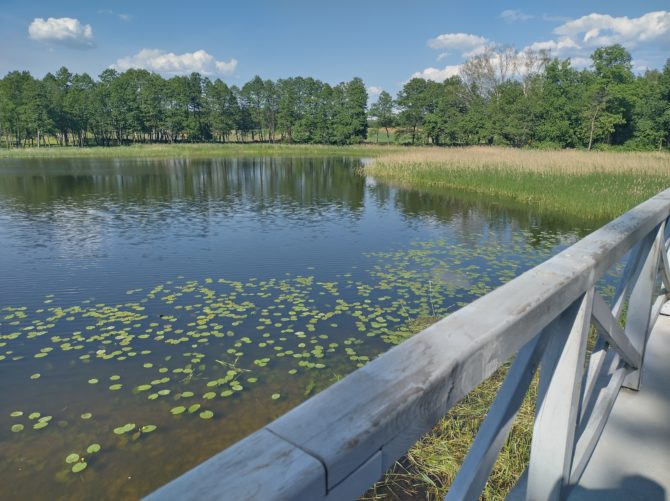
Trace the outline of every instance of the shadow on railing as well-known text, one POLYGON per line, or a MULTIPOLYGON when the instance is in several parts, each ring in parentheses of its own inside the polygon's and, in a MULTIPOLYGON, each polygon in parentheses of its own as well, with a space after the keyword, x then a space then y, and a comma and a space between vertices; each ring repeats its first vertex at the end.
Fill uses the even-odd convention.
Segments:
POLYGON ((154 492, 148 499, 353 499, 365 492, 422 435, 430 430, 441 416, 515 354, 515 359, 446 498, 450 500, 478 499, 539 365, 540 374, 529 466, 514 494, 527 499, 560 499, 579 489, 578 483, 596 445, 621 386, 638 389, 647 338, 670 289, 670 269, 667 256, 670 207, 670 188, 630 211, 559 254, 421 332, 263 428, 154 492), (610 306, 594 289, 598 280, 631 250, 620 285, 610 306), (599 337, 587 361, 587 339, 592 324, 599 337), (663 288, 657 296, 659 277, 663 288))

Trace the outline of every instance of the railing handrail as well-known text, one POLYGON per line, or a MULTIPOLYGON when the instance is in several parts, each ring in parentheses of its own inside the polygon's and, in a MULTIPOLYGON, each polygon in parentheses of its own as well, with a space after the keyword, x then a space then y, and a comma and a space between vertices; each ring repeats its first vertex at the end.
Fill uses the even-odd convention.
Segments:
MULTIPOLYGON (((600 311, 598 324, 606 342, 601 348, 616 344, 622 335, 608 316, 603 316, 601 300, 592 292, 596 282, 634 246, 642 252, 640 242, 648 242, 646 253, 663 236, 664 222, 670 214, 670 193, 668 189, 634 208, 548 260, 436 323, 362 367, 253 434, 218 454, 151 494, 148 499, 178 498, 195 499, 350 499, 359 496, 373 483, 453 406, 525 346, 529 363, 541 356, 545 360, 551 350, 563 350, 574 336, 584 338, 582 325, 579 336, 574 334, 578 318, 589 320, 600 311), (537 351, 533 346, 560 321, 570 332, 570 336, 555 348, 537 351)), ((641 360, 645 345, 626 331, 641 360)), ((616 369, 623 364, 615 353, 606 362, 616 369)), ((640 265, 631 271, 632 281, 645 273, 640 265)), ((637 356, 627 344, 623 349, 629 358, 637 356)), ((558 335, 552 333, 545 336, 547 344, 558 335)))

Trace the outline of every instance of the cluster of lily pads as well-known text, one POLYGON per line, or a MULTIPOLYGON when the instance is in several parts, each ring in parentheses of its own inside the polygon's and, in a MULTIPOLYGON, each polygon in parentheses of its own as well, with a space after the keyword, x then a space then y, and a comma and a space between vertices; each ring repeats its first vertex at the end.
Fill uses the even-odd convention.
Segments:
MULTIPOLYGON (((330 380, 361 366, 411 333, 410 321, 418 317, 446 315, 545 259, 566 243, 550 239, 533 247, 527 245, 527 234, 511 234, 503 241, 481 235, 469 243, 455 243, 444 240, 417 243, 408 248, 369 254, 370 270, 343 274, 325 281, 312 274, 242 281, 209 277, 198 280, 174 279, 147 289, 137 288, 127 291, 128 301, 116 304, 97 303, 90 298, 72 305, 51 294, 40 307, 31 309, 25 306, 0 308, 0 366, 15 363, 32 367, 24 385, 44 385, 52 391, 72 391, 49 385, 49 372, 64 365, 81 375, 81 382, 91 390, 144 405, 155 405, 156 413, 164 413, 176 420, 190 416, 206 421, 225 418, 227 405, 245 405, 240 396, 252 390, 255 398, 266 398, 269 403, 297 403, 316 386, 310 374, 323 374, 322 380, 330 380), (282 388, 281 380, 303 377, 305 392, 282 388)), ((28 425, 37 430, 47 427, 53 417, 31 412, 26 423, 23 411, 13 411, 10 417, 24 420, 10 424, 11 431, 18 434, 28 425)), ((136 440, 158 429, 157 425, 129 422, 107 431, 136 440)), ((66 459, 73 472, 83 471, 89 462, 73 452, 66 459)), ((93 417, 91 411, 79 415, 85 422, 93 417)), ((90 445, 89 455, 101 450, 90 445)))

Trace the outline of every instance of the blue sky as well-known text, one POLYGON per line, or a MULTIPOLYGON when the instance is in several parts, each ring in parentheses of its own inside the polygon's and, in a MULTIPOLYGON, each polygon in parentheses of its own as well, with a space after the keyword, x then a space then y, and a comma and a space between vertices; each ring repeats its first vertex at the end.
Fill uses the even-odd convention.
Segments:
POLYGON ((325 2, 314 0, 285 0, 245 2, 163 1, 159 2, 117 0, 113 2, 0 0, 0 75, 15 69, 28 70, 39 77, 64 65, 74 72, 87 72, 95 77, 106 68, 145 67, 168 76, 195 70, 240 86, 256 74, 273 79, 298 75, 311 76, 333 83, 361 76, 374 93, 383 88, 395 94, 412 75, 438 79, 458 73, 458 66, 469 56, 493 44, 513 46, 520 51, 528 47, 551 49, 554 56, 572 58, 575 66, 588 65, 588 56, 596 46, 619 41, 631 51, 636 69, 661 68, 670 54, 670 5, 667 1, 567 1, 555 2, 507 1, 453 1, 345 0, 325 2))

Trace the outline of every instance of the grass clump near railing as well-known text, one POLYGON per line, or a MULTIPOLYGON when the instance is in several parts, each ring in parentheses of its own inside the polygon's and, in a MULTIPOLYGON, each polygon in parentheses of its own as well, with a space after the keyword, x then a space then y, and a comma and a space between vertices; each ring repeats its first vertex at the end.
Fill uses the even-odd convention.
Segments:
MULTIPOLYGON (((361 499, 366 501, 407 500, 439 500, 443 499, 460 468, 475 437, 496 396, 510 365, 505 364, 455 406, 438 423, 431 432, 422 437, 361 499)), ((485 500, 501 500, 505 498, 528 466, 533 426, 537 383, 536 375, 523 402, 506 442, 495 464, 481 497, 485 500)), ((419 332, 437 321, 437 317, 417 319, 410 326, 411 332, 419 332)))
POLYGON ((401 147, 364 145, 339 146, 317 145, 266 144, 260 143, 230 143, 226 144, 204 143, 177 143, 173 144, 137 144, 126 146, 100 147, 64 147, 58 146, 35 148, 0 149, 0 158, 74 158, 178 158, 182 157, 195 158, 209 158, 239 156, 255 157, 298 156, 310 157, 331 156, 343 156, 372 157, 392 151, 400 151, 401 147))
POLYGON ((419 148, 382 155, 364 169, 365 173, 380 179, 408 187, 448 189, 472 192, 529 205, 542 212, 576 215, 581 219, 597 221, 612 219, 659 192, 670 185, 670 154, 666 152, 601 152, 574 150, 541 151, 494 147, 468 147, 464 148, 419 148))

